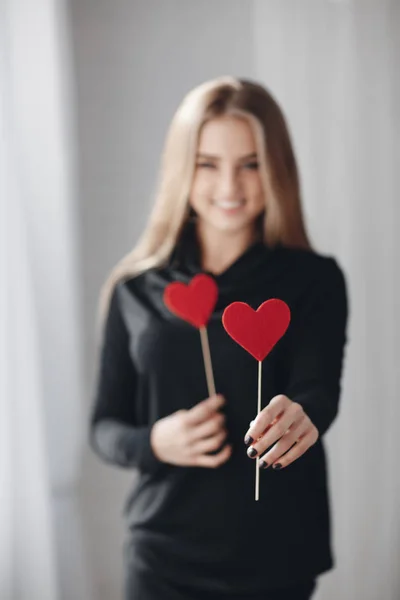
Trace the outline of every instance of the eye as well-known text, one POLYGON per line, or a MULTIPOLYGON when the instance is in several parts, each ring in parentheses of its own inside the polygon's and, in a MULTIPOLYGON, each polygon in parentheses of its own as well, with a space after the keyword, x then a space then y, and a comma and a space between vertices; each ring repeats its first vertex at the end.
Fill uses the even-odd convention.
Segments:
POLYGON ((210 168, 214 168, 215 165, 211 163, 204 162, 202 163, 197 163, 197 167, 210 168))
POLYGON ((252 163, 248 163, 245 165, 244 166, 249 169, 254 170, 258 169, 259 165, 259 163, 257 162, 250 162, 252 163))

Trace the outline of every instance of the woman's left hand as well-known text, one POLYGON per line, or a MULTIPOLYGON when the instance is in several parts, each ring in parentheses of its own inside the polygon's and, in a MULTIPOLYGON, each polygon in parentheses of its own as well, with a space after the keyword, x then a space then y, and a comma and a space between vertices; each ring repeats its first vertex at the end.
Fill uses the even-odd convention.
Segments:
POLYGON ((246 452, 251 459, 263 454, 273 443, 274 445, 260 460, 260 468, 266 468, 272 464, 274 469, 284 468, 293 462, 307 451, 317 440, 319 436, 318 430, 304 411, 302 406, 281 393, 274 397, 270 402, 251 423, 250 429, 246 432, 245 445, 251 444, 246 452))

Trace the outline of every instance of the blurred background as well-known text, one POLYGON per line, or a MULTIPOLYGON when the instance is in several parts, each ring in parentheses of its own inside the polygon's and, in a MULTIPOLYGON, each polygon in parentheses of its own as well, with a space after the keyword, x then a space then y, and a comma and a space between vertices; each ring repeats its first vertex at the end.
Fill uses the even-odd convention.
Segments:
POLYGON ((349 338, 339 416, 326 436, 333 522, 333 540, 336 568, 321 577, 315 600, 398 600, 400 596, 400 434, 400 323, 399 319, 400 205, 400 0, 135 0, 0 0, 0 333, 0 599, 7 600, 108 600, 122 597, 122 504, 136 474, 102 464, 88 448, 87 431, 95 368, 95 315, 100 287, 113 265, 135 244, 150 211, 164 138, 175 109, 189 89, 210 78, 226 74, 255 79, 267 86, 282 106, 289 125, 301 172, 305 218, 315 249, 335 256, 347 275, 351 305, 349 338))

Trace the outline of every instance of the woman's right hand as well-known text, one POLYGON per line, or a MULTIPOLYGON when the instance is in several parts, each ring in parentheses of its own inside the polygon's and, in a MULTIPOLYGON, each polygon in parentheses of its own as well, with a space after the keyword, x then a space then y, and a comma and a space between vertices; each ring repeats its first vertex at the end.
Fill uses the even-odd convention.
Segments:
POLYGON ((227 431, 225 427, 225 415, 218 410, 225 402, 224 396, 217 394, 200 402, 191 409, 182 409, 157 421, 153 426, 150 439, 153 451, 159 460, 168 463, 181 466, 194 466, 210 468, 216 468, 228 460, 231 454, 231 445, 225 445, 221 451, 212 455, 207 453, 212 452, 221 447, 227 435, 227 431))

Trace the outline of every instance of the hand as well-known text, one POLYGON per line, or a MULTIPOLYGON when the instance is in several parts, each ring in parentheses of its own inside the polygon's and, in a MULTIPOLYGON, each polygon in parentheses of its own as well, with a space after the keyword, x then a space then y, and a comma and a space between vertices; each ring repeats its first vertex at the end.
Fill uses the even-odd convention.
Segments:
POLYGON ((275 442, 278 442, 260 459, 260 468, 266 468, 272 464, 274 468, 282 468, 289 465, 306 452, 306 450, 316 442, 319 436, 318 430, 304 411, 301 405, 293 401, 283 394, 274 397, 270 402, 251 423, 250 429, 246 432, 245 441, 246 445, 250 443, 247 453, 250 459, 260 455, 275 442), (250 450, 255 449, 255 453, 250 450), (251 439, 247 440, 248 435, 251 439), (279 463, 276 462, 279 458, 279 463))
POLYGON ((156 456, 161 461, 181 466, 193 466, 215 468, 227 461, 231 454, 231 445, 226 445, 219 453, 212 455, 206 454, 220 448, 227 435, 227 431, 225 427, 225 415, 217 410, 226 402, 222 395, 214 395, 202 401, 189 410, 183 409, 157 421, 154 425, 151 432, 151 445, 156 456))

